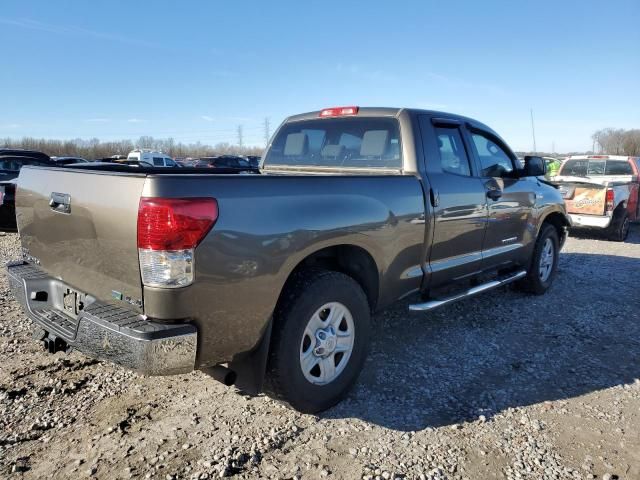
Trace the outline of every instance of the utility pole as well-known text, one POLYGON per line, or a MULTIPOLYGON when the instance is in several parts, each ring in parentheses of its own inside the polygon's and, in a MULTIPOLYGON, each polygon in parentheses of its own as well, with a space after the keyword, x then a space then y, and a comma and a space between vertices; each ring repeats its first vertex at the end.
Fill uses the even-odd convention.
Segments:
POLYGON ((243 146, 243 127, 242 125, 238 125, 237 129, 238 139, 238 145, 241 149, 243 146))
POLYGON ((533 142, 533 153, 537 153, 536 141, 535 134, 534 122, 533 111, 534 110, 530 109, 531 119, 532 132, 533 142))
POLYGON ((265 146, 267 146, 270 139, 270 121, 268 117, 265 117, 264 122, 264 134, 265 146))

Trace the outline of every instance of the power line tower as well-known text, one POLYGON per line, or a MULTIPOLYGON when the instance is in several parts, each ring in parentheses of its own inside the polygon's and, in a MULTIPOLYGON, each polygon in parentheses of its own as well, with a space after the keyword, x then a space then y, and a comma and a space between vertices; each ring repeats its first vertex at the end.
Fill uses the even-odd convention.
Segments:
POLYGON ((270 138, 270 119, 267 117, 265 117, 264 122, 264 134, 265 146, 269 144, 268 143, 270 138))
POLYGON ((238 125, 237 129, 238 139, 238 145, 241 149, 243 146, 243 127, 242 125, 238 125))

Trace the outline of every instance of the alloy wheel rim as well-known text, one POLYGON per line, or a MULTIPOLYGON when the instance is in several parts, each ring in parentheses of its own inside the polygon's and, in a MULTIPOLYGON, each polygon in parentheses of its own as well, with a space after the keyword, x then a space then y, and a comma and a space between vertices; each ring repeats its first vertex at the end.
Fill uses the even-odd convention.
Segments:
POLYGON ((321 306, 310 318, 305 328, 300 344, 299 355, 300 367, 307 381, 316 385, 325 385, 335 380, 344 370, 348 363, 353 350, 355 335, 355 327, 352 315, 346 306, 338 302, 331 302, 321 306))
POLYGON ((548 280, 551 274, 555 260, 553 243, 551 239, 547 238, 544 243, 542 248, 539 265, 539 274, 540 280, 544 282, 548 280))

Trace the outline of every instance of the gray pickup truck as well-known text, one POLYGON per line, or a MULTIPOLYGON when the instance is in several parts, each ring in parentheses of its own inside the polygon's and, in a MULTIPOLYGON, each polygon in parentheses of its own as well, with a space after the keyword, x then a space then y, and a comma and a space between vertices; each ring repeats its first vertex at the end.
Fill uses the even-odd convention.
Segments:
POLYGON ((559 191, 544 181, 544 163, 540 157, 527 157, 522 168, 505 142, 488 127, 472 119, 445 113, 412 109, 340 107, 290 117, 276 130, 257 175, 217 174, 194 169, 164 170, 94 165, 62 169, 26 166, 20 173, 16 208, 24 258, 7 265, 13 292, 37 327, 36 334, 49 352, 72 349, 151 375, 179 374, 198 369, 250 393, 264 391, 303 412, 317 412, 338 403, 358 377, 368 350, 371 313, 413 293, 412 311, 425 311, 511 282, 535 294, 543 294, 552 283, 569 220, 559 191))

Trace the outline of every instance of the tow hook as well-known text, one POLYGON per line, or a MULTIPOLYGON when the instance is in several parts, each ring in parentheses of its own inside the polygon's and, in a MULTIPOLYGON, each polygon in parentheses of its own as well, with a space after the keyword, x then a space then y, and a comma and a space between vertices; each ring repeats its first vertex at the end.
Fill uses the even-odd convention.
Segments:
POLYGON ((44 350, 52 354, 61 351, 65 352, 70 348, 66 341, 59 337, 48 332, 45 337, 42 339, 44 350))

